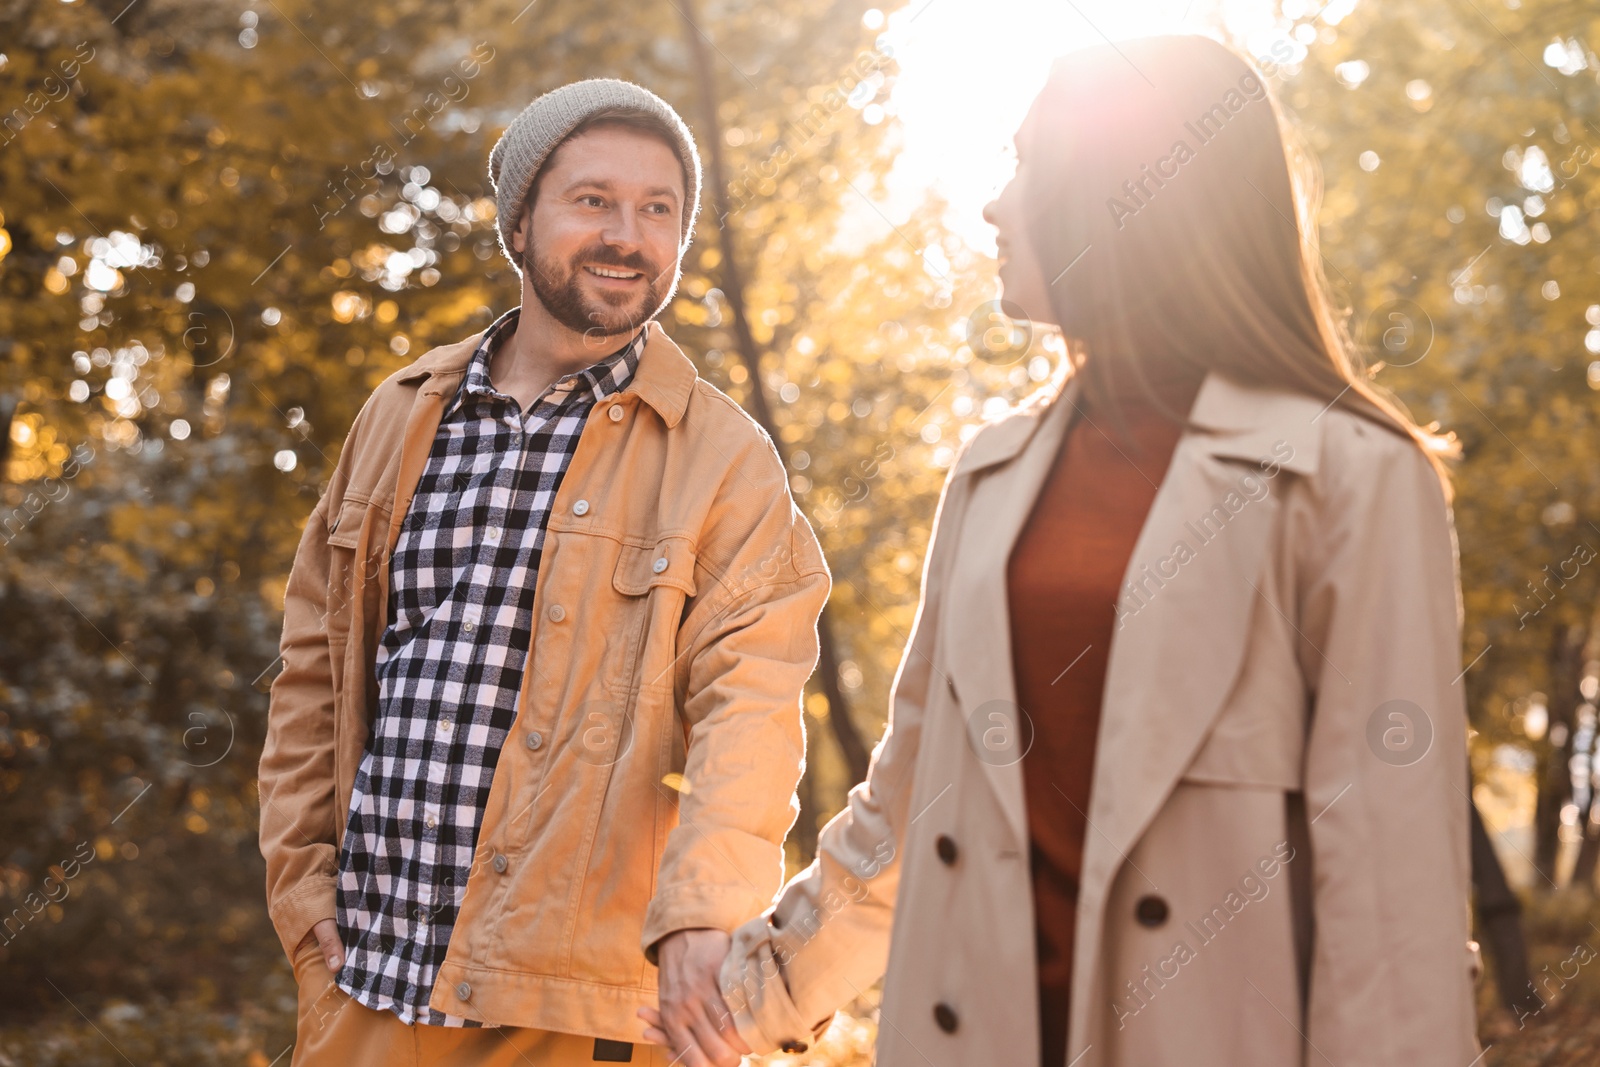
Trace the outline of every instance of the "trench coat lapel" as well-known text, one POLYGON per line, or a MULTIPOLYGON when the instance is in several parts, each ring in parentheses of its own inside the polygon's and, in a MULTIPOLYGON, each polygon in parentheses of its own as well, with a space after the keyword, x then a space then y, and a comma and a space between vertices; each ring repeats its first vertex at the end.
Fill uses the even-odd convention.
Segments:
POLYGON ((1281 490, 1272 484, 1289 476, 1313 473, 1317 460, 1319 401, 1285 392, 1248 389, 1212 373, 1203 383, 1190 416, 1195 423, 1220 429, 1218 434, 1186 433, 1181 439, 1142 528, 1125 574, 1106 675, 1089 816, 1094 829, 1085 852, 1085 880, 1107 878, 1149 823, 1197 751, 1223 705, 1242 664, 1253 610, 1271 610, 1258 596, 1281 490))
MULTIPOLYGON (((1211 373, 1196 396, 1192 420, 1222 432, 1184 434, 1148 513, 1126 571, 1106 680, 1080 906, 1102 890, 1200 746, 1238 673, 1277 498, 1247 500, 1238 478, 1262 473, 1261 460, 1274 459, 1283 472, 1310 474, 1316 467, 1319 402, 1292 393, 1246 388, 1211 373), (1208 526, 1196 524, 1218 506, 1229 516, 1207 540, 1208 526), (1173 578, 1145 580, 1139 597, 1129 587, 1163 564, 1173 578), (1172 559, 1180 540, 1191 546, 1181 565, 1172 559)), ((1028 731, 1017 712, 1006 579, 1008 558, 1075 416, 1080 381, 1070 378, 1057 399, 979 435, 953 474, 975 479, 960 531, 940 658, 967 734, 1019 848, 1029 840, 1020 759, 1028 731), (1015 750, 991 744, 997 726, 1017 728, 1015 750)))
POLYGON ((948 666, 947 682, 967 730, 968 739, 1004 812, 1018 849, 1027 843, 1027 822, 1020 760, 1031 733, 1018 712, 1012 663, 1006 572, 1011 550, 1053 465, 1062 438, 1073 417, 1080 380, 1070 378, 1057 398, 984 431, 964 454, 953 476, 973 477, 974 483, 957 541, 959 562, 953 569, 949 611, 940 636, 943 647, 939 660, 948 666))

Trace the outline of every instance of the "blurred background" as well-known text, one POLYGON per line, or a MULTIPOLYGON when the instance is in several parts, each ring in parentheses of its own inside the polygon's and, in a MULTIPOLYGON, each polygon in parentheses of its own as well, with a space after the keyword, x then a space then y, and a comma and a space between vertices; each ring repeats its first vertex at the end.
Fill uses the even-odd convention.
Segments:
MULTIPOLYGON (((334 5, 285 0, 0 0, 0 475, 0 1064, 286 1064, 294 1035, 294 982, 265 915, 255 776, 292 552, 357 410, 377 382, 427 349, 478 331, 518 300, 517 278, 497 250, 486 154, 508 120, 538 93, 583 76, 625 76, 665 96, 693 126, 708 167, 705 211, 665 325, 710 379, 770 428, 835 572, 821 664, 805 698, 811 757, 788 861, 801 867, 882 733, 888 688, 915 610, 923 551, 939 487, 960 441, 1050 378, 1062 351, 1046 337, 986 332, 995 247, 979 212, 1014 167, 1010 138, 1054 57, 1081 45, 1173 29, 1220 35, 1255 57, 1320 158, 1327 188, 1321 223, 1325 267, 1384 385, 1464 442, 1456 481, 1475 792, 1485 832, 1476 855, 1480 936, 1490 965, 1479 992, 1485 1064, 1593 1064, 1600 1049, 1600 831, 1595 702, 1600 693, 1600 180, 1600 11, 1576 0, 1126 2, 1034 0, 719 0, 475 0, 334 5)), ((869 993, 810 1052, 771 1063, 868 1064, 876 1020, 869 993)))

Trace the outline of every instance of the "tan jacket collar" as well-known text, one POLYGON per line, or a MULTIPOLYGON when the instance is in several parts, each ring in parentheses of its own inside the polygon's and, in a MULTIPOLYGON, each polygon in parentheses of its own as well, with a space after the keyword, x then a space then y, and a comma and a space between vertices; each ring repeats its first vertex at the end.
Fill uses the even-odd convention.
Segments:
MULTIPOLYGON (((1243 386, 1212 371, 1205 376, 1190 415, 1197 424, 1216 428, 1219 433, 1198 435, 1203 450, 1211 456, 1254 460, 1272 453, 1277 442, 1286 442, 1292 451, 1281 467, 1306 476, 1317 470, 1318 420, 1327 407, 1311 397, 1289 391, 1243 386)), ((1032 403, 975 438, 959 464, 956 473, 968 473, 1008 461, 1021 453, 1048 415, 1060 406, 1073 407, 1081 387, 1081 378, 1070 377, 1056 396, 1032 403)))
MULTIPOLYGON (((667 335, 659 322, 653 320, 646 325, 647 338, 637 371, 624 391, 635 393, 655 410, 668 427, 675 427, 686 409, 697 375, 694 365, 667 335)), ((481 331, 462 340, 430 349, 399 375, 397 381, 404 384, 431 379, 438 379, 429 392, 441 393, 454 388, 464 373, 472 355, 484 335, 481 331)))

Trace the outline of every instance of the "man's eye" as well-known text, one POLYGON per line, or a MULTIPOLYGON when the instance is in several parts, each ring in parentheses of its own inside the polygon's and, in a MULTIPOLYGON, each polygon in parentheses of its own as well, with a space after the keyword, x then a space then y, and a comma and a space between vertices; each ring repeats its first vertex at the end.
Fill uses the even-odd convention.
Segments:
POLYGON ((579 198, 580 202, 586 206, 597 207, 603 206, 603 202, 600 197, 590 194, 579 198))
POLYGON ((667 204, 657 203, 648 205, 648 210, 654 213, 662 215, 668 214, 670 209, 667 204))

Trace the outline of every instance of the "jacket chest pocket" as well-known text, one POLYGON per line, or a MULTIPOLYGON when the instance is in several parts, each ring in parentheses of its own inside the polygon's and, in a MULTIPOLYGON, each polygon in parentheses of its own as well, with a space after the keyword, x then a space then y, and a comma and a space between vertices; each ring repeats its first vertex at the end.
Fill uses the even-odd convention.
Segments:
POLYGON ((625 625, 624 664, 618 674, 630 690, 645 688, 671 688, 675 663, 677 631, 685 602, 696 594, 695 553, 687 537, 663 537, 648 545, 622 544, 612 577, 613 590, 623 598, 625 625))
POLYGON ((345 499, 331 522, 326 541, 329 552, 328 587, 324 623, 331 642, 340 644, 348 637, 354 604, 362 578, 362 568, 356 555, 367 505, 361 501, 345 499))

